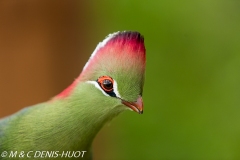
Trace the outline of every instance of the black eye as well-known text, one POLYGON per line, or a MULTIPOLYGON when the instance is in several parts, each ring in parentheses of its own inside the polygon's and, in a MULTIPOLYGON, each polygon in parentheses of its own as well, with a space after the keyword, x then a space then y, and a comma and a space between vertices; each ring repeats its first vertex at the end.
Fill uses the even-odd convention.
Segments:
POLYGON ((104 79, 106 80, 103 80, 102 84, 105 89, 108 90, 112 90, 113 88, 113 83, 108 79, 104 79))
POLYGON ((101 76, 103 77, 99 77, 97 81, 101 87, 105 92, 112 92, 113 90, 113 84, 114 82, 112 78, 108 76, 101 76))

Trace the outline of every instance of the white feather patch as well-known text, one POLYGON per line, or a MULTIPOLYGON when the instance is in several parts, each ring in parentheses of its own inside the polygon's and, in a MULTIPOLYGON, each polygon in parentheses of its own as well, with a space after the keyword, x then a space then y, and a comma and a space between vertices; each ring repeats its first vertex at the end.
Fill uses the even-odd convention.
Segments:
POLYGON ((121 97, 118 91, 118 86, 116 81, 114 79, 113 90, 114 92, 118 98, 122 98, 121 97))
POLYGON ((106 93, 105 92, 99 85, 96 81, 87 81, 87 83, 93 84, 95 87, 101 91, 102 91, 102 93, 106 96, 110 96, 106 93))
POLYGON ((91 55, 88 61, 85 65, 83 69, 83 70, 86 69, 89 64, 90 60, 95 56, 98 50, 106 45, 106 43, 116 35, 120 32, 119 31, 108 35, 103 41, 98 44, 96 48, 91 55))

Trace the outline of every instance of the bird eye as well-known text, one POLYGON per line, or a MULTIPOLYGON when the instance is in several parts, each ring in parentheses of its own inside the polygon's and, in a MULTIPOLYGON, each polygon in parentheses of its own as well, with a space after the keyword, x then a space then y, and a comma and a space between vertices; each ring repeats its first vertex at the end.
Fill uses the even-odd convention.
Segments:
POLYGON ((112 78, 108 76, 102 76, 100 77, 99 77, 97 81, 101 87, 105 92, 112 92, 113 90, 113 82, 114 82, 112 78))

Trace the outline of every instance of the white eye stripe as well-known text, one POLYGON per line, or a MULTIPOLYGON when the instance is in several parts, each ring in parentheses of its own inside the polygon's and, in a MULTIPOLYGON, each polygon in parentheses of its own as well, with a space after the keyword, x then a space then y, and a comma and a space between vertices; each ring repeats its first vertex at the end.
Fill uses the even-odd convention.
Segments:
MULTIPOLYGON (((92 84, 98 89, 106 96, 109 96, 100 86, 98 83, 99 82, 93 81, 89 81, 85 82, 88 83, 92 84)), ((116 95, 116 97, 120 98, 121 100, 121 97, 118 91, 117 83, 114 79, 113 88, 113 90, 116 95)))
POLYGON ((114 92, 118 98, 122 98, 121 97, 118 91, 118 86, 116 81, 114 80, 113 88, 114 92))
POLYGON ((105 90, 102 90, 102 89, 96 81, 88 81, 85 83, 89 83, 92 84, 98 89, 101 91, 102 91, 102 93, 106 96, 110 96, 108 94, 103 91, 105 90))

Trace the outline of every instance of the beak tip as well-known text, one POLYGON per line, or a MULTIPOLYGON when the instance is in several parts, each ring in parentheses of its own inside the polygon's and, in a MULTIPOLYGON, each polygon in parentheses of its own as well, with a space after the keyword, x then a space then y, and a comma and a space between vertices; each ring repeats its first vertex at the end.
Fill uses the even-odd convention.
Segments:
POLYGON ((136 102, 130 102, 122 100, 122 104, 126 105, 127 106, 134 111, 140 114, 143 114, 143 101, 141 96, 140 95, 136 102))

